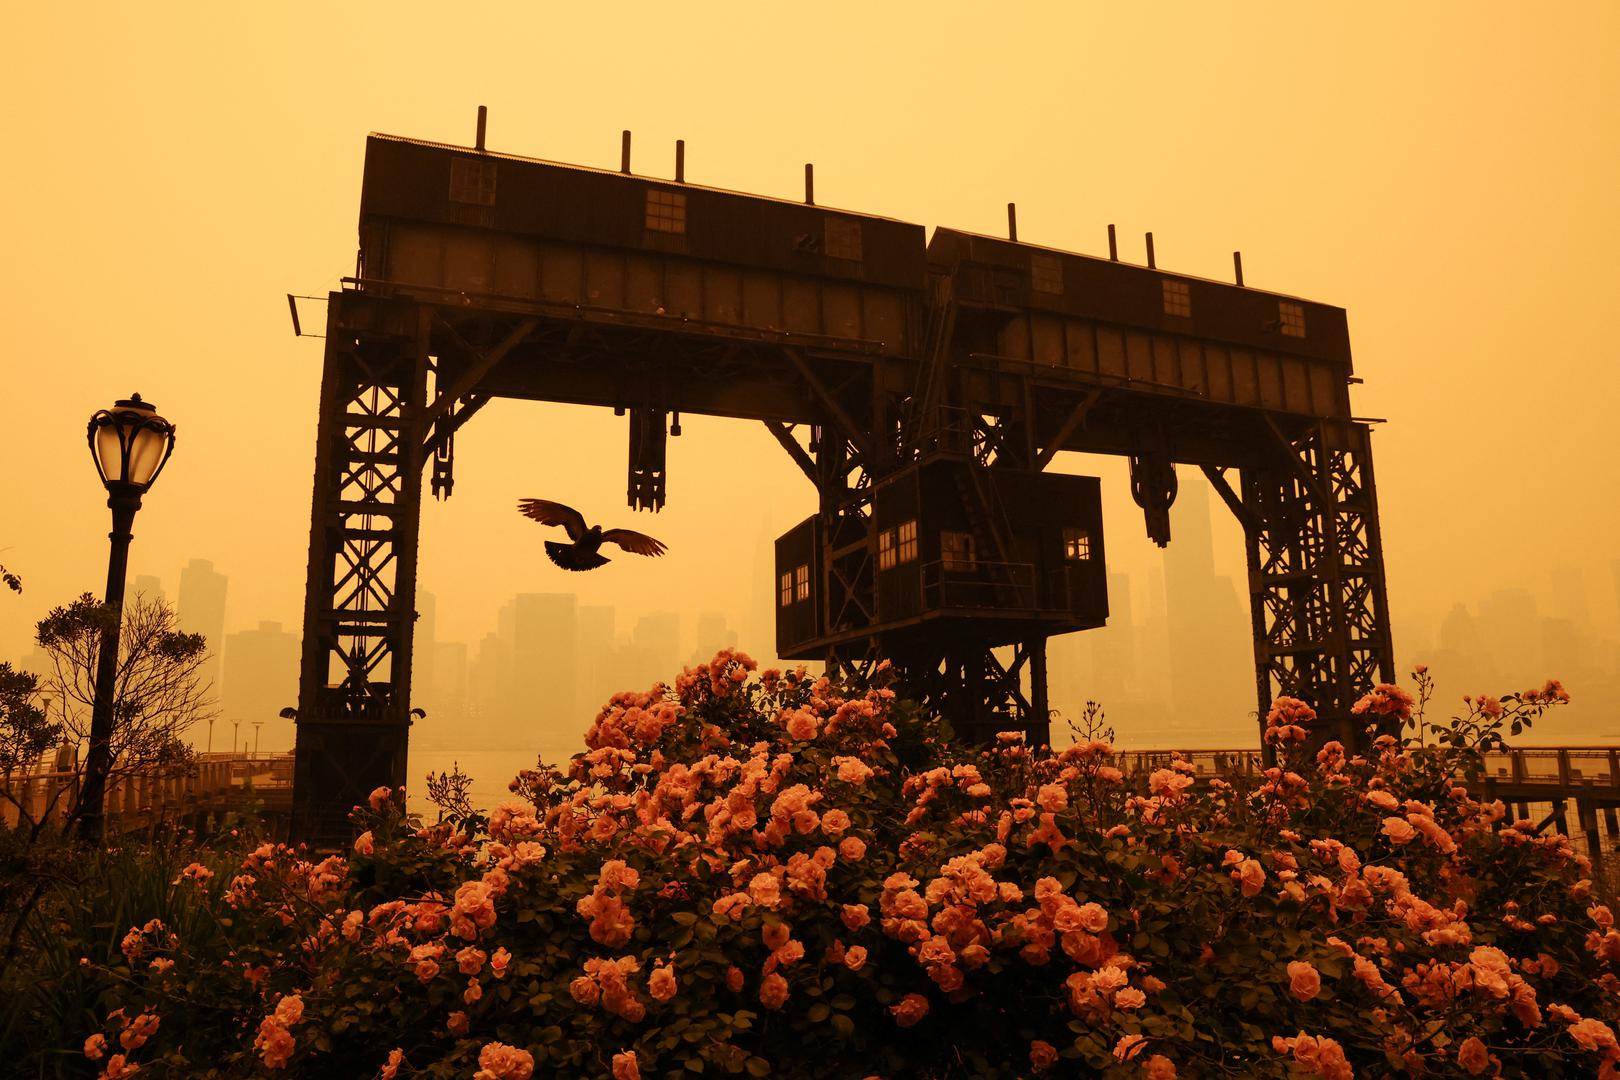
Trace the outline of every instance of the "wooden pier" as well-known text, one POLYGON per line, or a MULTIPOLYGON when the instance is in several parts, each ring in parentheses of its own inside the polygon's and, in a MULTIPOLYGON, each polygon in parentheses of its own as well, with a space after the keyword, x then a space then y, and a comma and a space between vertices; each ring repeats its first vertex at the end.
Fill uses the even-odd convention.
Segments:
MULTIPOLYGON (((165 822, 184 822, 203 832, 209 831, 230 813, 252 814, 269 820, 274 831, 282 831, 291 814, 293 755, 289 753, 223 753, 200 754, 191 770, 177 774, 124 774, 110 782, 106 798, 106 829, 111 836, 148 830, 165 822)), ((70 816, 82 781, 83 765, 57 761, 0 779, 8 798, 0 799, 0 823, 9 828, 48 817, 59 824, 70 816)))
MULTIPOLYGON (((1485 777, 1474 793, 1486 799, 1500 799, 1508 805, 1513 819, 1535 821, 1538 832, 1550 828, 1583 843, 1595 866, 1603 862, 1607 854, 1620 849, 1620 746, 1569 746, 1561 747, 1525 747, 1485 755, 1485 777)), ((1145 775, 1155 769, 1166 767, 1177 754, 1194 766, 1198 780, 1260 774, 1265 768, 1259 748, 1244 749, 1121 751, 1120 766, 1128 775, 1145 775)))

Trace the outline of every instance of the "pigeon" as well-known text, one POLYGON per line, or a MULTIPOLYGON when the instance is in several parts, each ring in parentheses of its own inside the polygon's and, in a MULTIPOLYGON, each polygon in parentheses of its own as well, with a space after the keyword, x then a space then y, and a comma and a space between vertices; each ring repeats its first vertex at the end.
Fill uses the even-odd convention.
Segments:
POLYGON ((548 557, 558 566, 570 571, 585 571, 602 566, 610 560, 598 552, 604 542, 616 543, 626 551, 647 556, 660 556, 668 549, 665 544, 649 536, 627 529, 603 529, 599 526, 587 526, 583 517, 577 510, 559 503, 538 499, 523 499, 518 502, 518 511, 541 524, 564 527, 572 543, 546 541, 544 545, 548 557))

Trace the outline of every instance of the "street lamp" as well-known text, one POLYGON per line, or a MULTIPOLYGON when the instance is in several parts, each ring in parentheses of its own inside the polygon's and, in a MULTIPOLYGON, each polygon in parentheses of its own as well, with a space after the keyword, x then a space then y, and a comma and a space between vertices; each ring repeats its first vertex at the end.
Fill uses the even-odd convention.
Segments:
POLYGON ((106 592, 107 619, 99 649, 95 696, 81 802, 81 826, 86 835, 100 838, 105 788, 111 762, 114 695, 128 551, 134 517, 142 497, 159 475, 173 450, 176 429, 135 393, 130 398, 92 415, 86 434, 93 459, 106 490, 113 520, 106 592))
POLYGON ((237 751, 237 743, 240 723, 240 719, 232 720, 233 726, 233 745, 232 752, 234 755, 237 751))
POLYGON ((261 720, 252 721, 255 731, 255 737, 253 754, 257 757, 259 750, 259 738, 260 730, 265 722, 261 720))

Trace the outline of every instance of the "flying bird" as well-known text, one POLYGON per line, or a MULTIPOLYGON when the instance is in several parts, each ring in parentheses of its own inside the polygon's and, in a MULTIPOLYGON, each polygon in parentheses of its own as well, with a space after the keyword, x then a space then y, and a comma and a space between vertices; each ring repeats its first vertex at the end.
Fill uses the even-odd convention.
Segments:
POLYGON ((668 549, 665 544, 649 536, 627 529, 604 529, 600 526, 587 526, 584 518, 577 510, 559 503, 538 499, 523 499, 518 502, 519 512, 544 525, 563 526, 571 542, 546 541, 544 545, 548 557, 558 566, 571 571, 585 571, 602 566, 611 560, 598 552, 603 543, 616 543, 624 550, 646 556, 660 556, 668 549))

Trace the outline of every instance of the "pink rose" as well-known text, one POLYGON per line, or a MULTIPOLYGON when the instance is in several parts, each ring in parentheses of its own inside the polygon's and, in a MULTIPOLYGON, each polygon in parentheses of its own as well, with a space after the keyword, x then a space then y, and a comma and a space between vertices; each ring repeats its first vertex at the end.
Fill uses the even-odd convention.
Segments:
POLYGON ((479 1055, 480 1070, 474 1074, 474 1080, 531 1080, 533 1073, 533 1058, 529 1051, 497 1042, 491 1042, 482 1048, 479 1055))
POLYGON ((787 999, 789 994, 789 986, 785 978, 774 972, 765 976, 762 981, 759 996, 760 1001, 768 1008, 773 1010, 780 1009, 787 999))
POLYGON ((1144 1075, 1147 1080, 1176 1080, 1178 1074, 1174 1063, 1164 1055, 1154 1054, 1144 1062, 1144 1075))
POLYGON ((910 993, 905 995, 899 1003, 889 1007, 898 1025, 903 1028, 908 1028, 920 1022, 929 1012, 929 1004, 926 998, 919 994, 910 993))
POLYGON ((1414 827, 1404 818, 1392 816, 1384 818, 1381 831, 1396 845, 1403 845, 1413 839, 1416 834, 1414 827))
POLYGON ((673 964, 659 964, 648 978, 648 992, 655 1000, 666 1002, 672 999, 677 993, 677 983, 673 964))
POLYGON ((1030 1053, 1031 1066, 1034 1071, 1041 1072, 1051 1067, 1058 1060, 1058 1054, 1056 1048, 1047 1042, 1040 1040, 1035 1040, 1031 1042, 1030 1053))
POLYGON ((1490 1067, 1490 1058, 1484 1043, 1477 1037, 1469 1037, 1459 1047, 1457 1059, 1460 1066, 1471 1075, 1478 1075, 1490 1067))
POLYGON ((1320 990, 1320 976, 1316 968, 1311 963, 1300 961, 1293 961, 1286 966, 1290 982, 1290 991, 1298 1000, 1308 1001, 1314 998, 1320 990))

